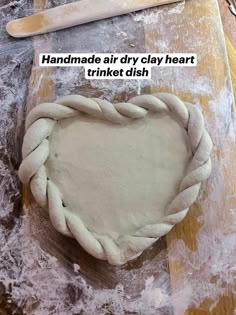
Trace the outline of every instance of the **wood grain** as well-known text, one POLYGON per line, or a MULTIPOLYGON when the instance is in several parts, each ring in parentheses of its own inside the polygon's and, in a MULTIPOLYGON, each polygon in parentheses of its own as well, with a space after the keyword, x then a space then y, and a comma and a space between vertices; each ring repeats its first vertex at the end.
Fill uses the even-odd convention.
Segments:
MULTIPOLYGON (((160 21, 143 25, 144 29, 145 41, 140 40, 136 47, 137 51, 144 48, 147 52, 159 52, 158 41, 162 40, 168 42, 168 48, 176 52, 190 52, 194 49, 186 43, 195 36, 196 29, 201 39, 206 40, 209 35, 211 39, 208 53, 203 52, 201 46, 196 46, 193 52, 197 52, 201 61, 197 69, 197 76, 206 77, 213 83, 213 91, 208 95, 198 92, 193 93, 190 88, 184 89, 176 84, 177 78, 171 77, 171 70, 160 86, 157 82, 148 87, 150 92, 165 91, 175 93, 190 103, 194 97, 199 99, 203 110, 213 117, 213 112, 208 108, 209 101, 213 98, 212 92, 225 88, 225 80, 228 76, 228 69, 225 61, 225 53, 224 46, 215 45, 222 30, 219 18, 219 13, 215 1, 208 1, 200 7, 193 1, 188 1, 185 6, 183 15, 172 15, 166 23, 164 19, 165 11, 162 12, 163 16, 160 21), (175 38, 169 39, 167 33, 158 30, 160 23, 166 28, 169 23, 174 31, 175 38), (200 16, 208 17, 200 24, 197 20, 200 16), (208 19, 213 17, 217 19, 215 23, 209 24, 208 19), (189 23, 193 16, 197 17, 190 27, 189 23), (188 24, 188 34, 184 32, 188 24), (179 37, 178 34, 187 34, 179 37), (215 54, 211 55, 213 49, 215 54)), ((178 225, 161 241, 157 242, 153 249, 147 251, 137 260, 128 264, 125 268, 127 275, 130 270, 140 268, 144 263, 147 267, 154 258, 158 261, 159 253, 167 249, 168 264, 165 268, 170 272, 169 284, 174 292, 180 291, 182 287, 191 287, 199 272, 189 275, 188 263, 192 259, 187 257, 183 260, 181 256, 177 254, 173 255, 172 243, 181 240, 189 250, 189 255, 199 255, 197 237, 204 225, 197 220, 202 216, 202 212, 208 210, 202 204, 201 198, 196 205, 192 207, 188 216, 182 223, 178 225)), ((67 239, 51 229, 47 215, 40 210, 36 211, 32 214, 32 226, 45 219, 44 225, 46 229, 44 234, 37 237, 42 247, 49 253, 55 256, 65 264, 65 268, 70 268, 72 263, 79 263, 81 273, 88 283, 97 288, 114 288, 118 283, 124 281, 117 274, 115 269, 104 262, 99 261, 91 257, 79 247, 75 241, 67 239)), ((49 100, 54 98, 53 93, 60 94, 59 88, 50 81, 48 70, 39 69, 35 63, 30 82, 30 93, 28 99, 28 110, 34 104, 40 103, 45 98, 49 100), (41 82, 37 93, 32 95, 32 91, 36 82, 41 82)), ((189 306, 184 314, 220 314, 230 314, 229 300, 233 298, 229 293, 228 297, 223 296, 215 307, 209 297, 203 298, 200 307, 189 306)), ((52 49, 57 50, 62 41, 64 45, 64 51, 71 48, 79 52, 81 48, 80 43, 72 45, 67 36, 70 34, 70 38, 76 38, 75 29, 58 34, 46 43, 51 43, 52 49)), ((219 229, 222 215, 222 208, 214 209, 218 214, 217 219, 208 227, 207 234, 210 238, 211 229, 219 229)), ((98 91, 86 83, 84 90, 85 96, 98 96, 98 91)), ((228 184, 233 181, 233 174, 226 172, 224 176, 228 184)), ((34 39, 36 60, 41 48, 34 39)), ((129 283, 124 283, 128 290, 134 297, 138 292, 132 291, 129 283)), ((142 286, 147 276, 145 271, 145 277, 140 276, 138 287, 142 286)), ((205 185, 202 190, 203 200, 208 194, 208 189, 205 185)), ((177 314, 178 306, 177 300, 173 305, 173 312, 177 314)), ((226 209, 227 198, 223 196, 221 204, 226 209)), ((227 188, 227 193, 234 194, 230 184, 227 188)), ((126 51, 127 47, 125 44, 119 51, 126 51)), ((126 17, 130 29, 132 22, 126 17)), ((81 33, 89 31, 85 29, 80 29, 81 33)), ((89 32, 93 32, 93 26, 90 26, 89 32)), ((72 91, 80 93, 76 87, 72 91)), ((218 153, 223 154, 221 146, 218 153)), ((156 273, 152 268, 150 274, 156 273)), ((125 97, 116 95, 119 99, 125 97)), ((232 147, 232 157, 235 149, 232 147)), ((157 69, 156 74, 160 75, 157 69)), ((202 281, 201 276, 198 281, 202 281)), ((142 32, 141 27, 138 31, 142 32)))
MULTIPOLYGON (((183 19, 173 18, 171 29, 174 30, 178 27, 178 33, 183 36, 176 36, 176 40, 171 42, 171 49, 177 52, 182 51, 187 52, 193 48, 187 44, 188 40, 188 36, 195 37, 195 34, 199 33, 207 40, 207 35, 211 38, 210 43, 206 44, 211 46, 209 53, 204 50, 204 44, 199 47, 196 44, 195 49, 201 62, 199 62, 197 69, 199 75, 206 75, 211 81, 216 89, 221 90, 225 85, 225 78, 228 77, 228 71, 227 60, 224 64, 225 52, 216 44, 219 40, 217 29, 223 36, 220 23, 214 27, 209 25, 208 18, 217 16, 217 6, 212 1, 201 2, 201 8, 195 3, 190 1, 186 3, 183 19), (187 18, 191 15, 196 16, 200 15, 205 17, 200 23, 196 20, 197 24, 187 18), (211 48, 215 53, 214 55, 210 53, 211 48), (184 30, 188 24, 187 32, 184 30), (220 63, 219 58, 223 59, 220 63)), ((198 238, 204 228, 204 222, 200 222, 198 218, 202 217, 202 212, 210 210, 203 206, 203 201, 208 195, 211 199, 207 186, 202 187, 202 197, 198 201, 191 209, 186 219, 175 227, 166 237, 168 252, 169 252, 168 259, 172 290, 178 292, 185 286, 191 288, 193 283, 197 286, 196 280, 200 282, 204 282, 204 272, 206 277, 208 276, 207 270, 201 272, 200 260, 204 258, 198 248, 199 244, 198 238), (183 257, 173 248, 174 244, 178 244, 186 248, 185 252, 189 257, 183 257), (196 264, 195 268, 191 268, 191 262, 196 264), (191 260, 194 255, 195 262, 191 260)), ((236 304, 235 296, 233 293, 233 288, 229 284, 227 296, 223 296, 216 305, 207 297, 204 299, 199 307, 189 306, 188 310, 185 310, 184 315, 218 314, 219 315, 224 314, 233 315, 234 311, 232 305, 236 304)), ((221 206, 216 211, 219 217, 211 223, 208 229, 220 229, 220 218, 223 219, 225 210, 236 202, 235 198, 230 206, 227 203, 227 194, 235 196, 235 187, 230 184, 234 182, 235 178, 234 174, 226 171, 224 176, 227 184, 227 188, 224 195, 221 196, 221 206)), ((157 31, 155 34, 153 25, 146 25, 145 30, 146 46, 149 52, 157 51, 155 43, 160 39, 160 35, 157 31)), ((177 94, 191 103, 193 97, 193 93, 184 91, 179 91, 173 82, 168 80, 161 86, 161 90, 172 92, 177 94)), ((198 97, 200 100, 202 108, 206 115, 214 115, 208 105, 212 95, 204 97, 199 93, 198 97)), ((235 141, 230 141, 230 161, 236 153, 235 141)), ((235 56, 233 48, 229 41, 226 41, 229 53, 229 57, 235 56)), ((160 86, 152 86, 151 92, 160 91, 160 86)), ((218 150, 220 155, 224 154, 225 148, 219 146, 218 150)), ((174 313, 178 314, 178 301, 174 307, 174 313)), ((172 22, 168 20, 167 25, 172 22)), ((210 234, 210 230, 205 233, 210 234)), ((220 40, 224 40, 222 36, 220 40)), ((228 88, 231 83, 229 82, 228 88)))
MULTIPOLYGON (((153 277, 154 283, 158 283, 157 289, 162 290, 168 297, 168 304, 154 312, 159 315, 233 315, 236 304, 232 283, 230 279, 234 261, 232 254, 234 244, 231 240, 233 230, 231 210, 235 209, 236 201, 235 172, 236 164, 235 159, 236 149, 232 117, 234 113, 230 78, 222 27, 216 0, 199 1, 189 0, 185 3, 147 10, 136 15, 129 15, 77 27, 33 39, 34 53, 34 61, 28 85, 28 93, 25 110, 21 110, 18 119, 22 134, 23 124, 23 115, 40 102, 51 101, 62 95, 70 93, 78 93, 88 97, 105 97, 112 101, 124 101, 137 94, 164 91, 174 93, 184 100, 201 106, 206 118, 207 129, 212 136, 214 143, 212 176, 202 188, 198 201, 190 210, 186 219, 137 259, 120 268, 115 268, 88 255, 76 242, 61 235, 53 229, 47 213, 36 205, 28 189, 24 187, 23 200, 23 208, 28 220, 31 236, 47 254, 56 257, 61 267, 70 279, 74 277, 73 263, 80 265, 80 276, 94 289, 88 299, 92 299, 104 289, 110 298, 104 307, 107 314, 118 315, 128 314, 149 315, 149 311, 141 310, 138 303, 132 312, 124 307, 121 311, 114 311, 113 305, 117 296, 109 295, 118 284, 123 285, 126 294, 130 296, 131 300, 138 301, 145 286, 145 281, 153 277), (109 82, 85 81, 83 72, 79 69, 57 68, 52 70, 38 67, 38 53, 43 52, 92 52, 104 52, 187 52, 197 53, 199 61, 197 68, 182 69, 160 68, 153 69, 151 82, 109 82)), ((226 42, 234 81, 234 60, 235 46, 232 40, 234 33, 227 33, 226 42)), ((36 12, 45 6, 46 0, 34 0, 34 8, 36 12)), ((51 301, 51 305, 44 312, 49 314, 57 302, 51 301)), ((70 292, 72 286, 69 282, 65 294, 70 292)), ((95 315, 85 309, 81 314, 95 315)), ((36 272, 43 271, 35 264, 36 272)), ((128 302, 125 297, 121 304, 128 302)), ((226 30, 230 30, 231 26, 226 26, 226 30)), ((222 3, 223 11, 226 6, 222 3)), ((148 310, 149 299, 146 305, 148 310)))
POLYGON ((231 76, 233 87, 235 98, 236 96, 236 44, 236 18, 230 11, 228 7, 228 4, 226 0, 219 0, 219 3, 221 15, 223 26, 225 37, 226 45, 228 56, 231 74, 231 76))
POLYGON ((108 0, 97 0, 96 3, 84 0, 81 1, 60 6, 34 14, 35 15, 11 21, 6 26, 8 33, 14 37, 25 37, 49 32, 50 31, 54 31, 98 20, 129 13, 147 8, 180 1, 182 0, 148 0, 144 1, 136 0, 126 0, 125 5, 121 2, 116 2, 108 0))

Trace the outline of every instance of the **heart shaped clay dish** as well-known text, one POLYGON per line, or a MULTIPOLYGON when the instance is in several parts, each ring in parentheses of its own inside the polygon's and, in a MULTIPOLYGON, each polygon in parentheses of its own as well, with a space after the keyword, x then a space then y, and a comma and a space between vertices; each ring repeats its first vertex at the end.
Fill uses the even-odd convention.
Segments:
POLYGON ((136 257, 159 238, 169 232, 171 228, 185 217, 189 208, 197 198, 202 181, 208 178, 211 172, 210 154, 212 147, 212 142, 204 127, 203 117, 199 109, 193 105, 184 103, 174 95, 163 93, 158 94, 137 96, 124 103, 113 104, 101 99, 90 99, 77 95, 63 97, 52 103, 46 103, 36 106, 29 114, 26 121, 26 132, 22 148, 23 160, 19 170, 20 179, 25 184, 30 183, 31 190, 37 202, 43 207, 48 209, 52 223, 57 230, 65 235, 73 237, 92 255, 100 259, 108 260, 110 264, 120 265, 136 257))

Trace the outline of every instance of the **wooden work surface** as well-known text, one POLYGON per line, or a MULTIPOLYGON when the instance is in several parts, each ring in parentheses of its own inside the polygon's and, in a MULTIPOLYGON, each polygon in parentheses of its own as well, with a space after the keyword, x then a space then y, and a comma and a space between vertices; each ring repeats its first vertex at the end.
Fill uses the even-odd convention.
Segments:
POLYGON ((235 207, 236 203, 235 186, 236 181, 234 104, 222 26, 216 0, 193 0, 93 23, 54 33, 23 40, 16 40, 8 37, 4 30, 5 23, 12 17, 20 17, 46 7, 58 5, 60 1, 35 0, 33 8, 28 0, 8 4, 5 0, 0 0, 0 18, 2 25, 0 36, 0 80, 1 128, 0 149, 2 162, 0 167, 1 193, 1 208, 0 221, 2 229, 0 236, 1 255, 0 286, 0 314, 50 314, 121 315, 125 314, 156 315, 233 315, 236 303, 234 293, 235 277, 235 207), (77 93, 90 97, 104 97, 112 101, 124 101, 135 94, 159 92, 159 90, 174 93, 184 100, 198 105, 204 112, 207 129, 211 135, 214 143, 212 176, 202 187, 200 196, 185 220, 137 259, 119 268, 97 260, 83 251, 76 242, 61 235, 54 230, 46 213, 36 205, 27 187, 22 188, 16 175, 21 159, 20 151, 24 130, 24 121, 26 113, 40 102, 51 101, 62 95, 77 93), (38 67, 38 53, 43 52, 92 52, 187 52, 198 53, 198 66, 194 68, 153 68, 152 81, 86 81, 82 68, 64 68, 50 69, 38 67))
POLYGON ((219 3, 220 9, 223 25, 224 32, 226 45, 231 73, 232 84, 233 84, 234 95, 236 98, 236 16, 233 15, 228 8, 228 4, 226 0, 219 0, 219 3))

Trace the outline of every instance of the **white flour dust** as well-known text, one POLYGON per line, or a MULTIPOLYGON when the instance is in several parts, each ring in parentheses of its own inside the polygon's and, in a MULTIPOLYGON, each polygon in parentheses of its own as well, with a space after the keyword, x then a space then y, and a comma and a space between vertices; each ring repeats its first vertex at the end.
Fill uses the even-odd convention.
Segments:
POLYGON ((159 18, 159 16, 161 13, 160 9, 157 10, 159 11, 153 12, 154 11, 145 10, 145 11, 140 13, 136 13, 134 16, 134 21, 139 22, 141 21, 142 22, 145 24, 154 24, 158 22, 159 18))
POLYGON ((212 136, 215 144, 219 146, 224 146, 225 144, 226 137, 230 139, 230 141, 235 141, 235 115, 233 111, 234 101, 234 97, 229 89, 225 87, 219 92, 219 96, 209 102, 209 106, 210 110, 214 113, 215 118, 217 122, 215 131, 212 136))
MULTIPOLYGON (((35 239, 30 236, 30 221, 24 216, 22 223, 17 224, 8 240, 1 249, 1 257, 0 262, 3 267, 0 272, 0 280, 11 295, 19 307, 23 308, 26 314, 45 315, 50 308, 52 314, 57 314, 61 315, 77 313, 81 312, 85 315, 105 315, 109 312, 120 315, 129 312, 134 314, 149 315, 158 315, 169 314, 170 308, 177 300, 185 299, 180 303, 182 305, 181 309, 185 308, 186 304, 191 296, 191 288, 185 288, 176 294, 171 294, 171 290, 168 284, 169 275, 165 271, 161 272, 159 277, 155 278, 152 276, 147 278, 144 284, 144 289, 140 291, 138 296, 134 298, 127 294, 123 284, 119 284, 113 289, 94 289, 85 282, 80 272, 80 265, 74 264, 74 271, 68 271, 58 260, 44 252, 40 247, 35 239)), ((131 272, 130 276, 133 281, 137 281, 138 276, 131 272)), ((126 280, 127 272, 120 270, 120 275, 124 274, 126 280)))
MULTIPOLYGON (((142 268, 128 271, 124 269, 116 271, 119 282, 114 289, 95 289, 87 284, 83 277, 81 267, 76 263, 67 268, 58 260, 44 251, 30 231, 32 221, 26 216, 21 218, 18 211, 21 205, 21 197, 17 170, 20 160, 20 150, 21 138, 17 136, 22 130, 23 106, 27 92, 27 82, 31 72, 30 66, 33 56, 32 41, 27 40, 7 42, 7 36, 4 30, 5 23, 12 18, 12 9, 15 17, 31 14, 32 9, 26 0, 7 3, 0 10, 1 31, 0 38, 5 44, 0 47, 0 60, 4 59, 5 67, 0 68, 0 130, 1 134, 0 143, 1 162, 0 199, 0 301, 2 291, 9 295, 7 306, 23 308, 27 315, 39 315, 52 314, 63 315, 67 314, 102 315, 113 314, 122 315, 126 312, 137 315, 169 315, 172 311, 176 315, 181 315, 190 307, 199 307, 206 298, 211 298, 210 311, 214 311, 215 306, 223 295, 235 285, 235 256, 236 242, 235 238, 236 210, 232 205, 235 197, 232 192, 222 201, 222 192, 230 191, 225 180, 226 166, 232 182, 236 182, 235 169, 233 164, 232 146, 236 137, 236 124, 232 112, 233 97, 227 81, 222 91, 216 91, 213 82, 204 75, 200 75, 193 69, 183 69, 159 68, 153 71, 152 80, 109 81, 105 80, 85 81, 82 68, 61 68, 48 74, 47 78, 53 82, 57 97, 68 94, 77 93, 90 97, 97 96, 106 98, 112 101, 116 100, 118 95, 123 101, 136 94, 142 94, 152 86, 161 87, 179 93, 189 93, 195 104, 200 104, 200 97, 208 98, 211 115, 206 115, 206 126, 211 134, 215 146, 213 154, 213 173, 207 184, 203 185, 201 194, 198 199, 198 205, 202 212, 196 220, 201 226, 198 230, 195 249, 190 249, 182 239, 173 241, 167 251, 163 250, 152 261, 143 264, 142 268), (169 275, 166 266, 167 258, 184 267, 181 275, 181 287, 171 288, 169 275), (137 295, 133 296, 130 292, 135 287, 137 295), (140 286, 140 274, 144 280, 140 286), (223 152, 223 156, 218 156, 219 151, 223 152)), ((135 22, 142 22, 156 34, 158 29, 158 36, 149 51, 174 52, 176 48, 175 43, 179 37, 179 29, 168 31, 171 21, 180 17, 186 6, 185 2, 172 5, 170 9, 163 7, 138 13, 132 15, 135 22)), ((215 54, 218 43, 211 42, 211 36, 206 41, 199 31, 193 40, 190 32, 185 34, 186 51, 189 46, 194 52, 203 46, 207 49, 199 56, 199 61, 206 59, 209 53, 215 54)), ((84 36, 77 32, 73 33, 81 43, 80 49, 85 52, 102 31, 102 47, 109 47, 110 39, 107 29, 111 25, 105 21, 90 37, 89 29, 84 36)), ((115 19, 114 36, 118 33, 117 37, 120 45, 126 48, 127 33, 125 20, 117 24, 120 19, 115 19)), ((41 74, 30 95, 36 96, 44 78, 41 74)), ((211 30, 214 21, 206 18, 200 21, 211 30)), ((199 21, 189 21, 189 28, 194 29, 199 21)), ((43 47, 46 36, 36 44, 43 47)), ((49 1, 46 5, 47 9, 54 4, 49 1)), ((43 233, 43 229, 38 229, 36 233, 43 233)), ((59 52, 64 50, 62 42, 59 52)), ((179 27, 184 27, 180 22, 179 27)))
MULTIPOLYGON (((43 315, 51 308, 52 313, 61 315, 83 311, 84 315, 106 315, 108 311, 120 315, 127 311, 142 315, 158 315, 169 314, 169 307, 174 307, 176 315, 182 315, 189 306, 199 307, 206 297, 210 297, 214 299, 211 305, 212 311, 222 295, 227 293, 227 289, 235 283, 234 273, 236 264, 234 252, 231 248, 236 248, 236 243, 234 235, 235 231, 228 229, 236 219, 235 209, 225 207, 220 197, 224 188, 224 164, 231 158, 227 156, 227 149, 230 144, 225 141, 228 131, 230 131, 229 141, 232 141, 232 136, 236 131, 233 126, 229 127, 233 121, 231 116, 232 98, 231 92, 225 87, 216 97, 209 102, 209 107, 215 115, 214 121, 206 116, 207 127, 213 131, 212 137, 217 147, 224 146, 225 158, 220 161, 213 157, 213 174, 208 183, 208 198, 204 198, 204 192, 199 197, 199 203, 203 212, 197 220, 203 224, 197 235, 196 251, 189 249, 182 240, 173 241, 168 251, 169 260, 180 262, 184 266, 184 279, 181 283, 181 288, 175 289, 169 287, 169 274, 156 264, 156 268, 162 272, 158 275, 146 277, 138 296, 132 297, 126 292, 125 283, 132 283, 138 280, 139 275, 138 271, 131 272, 119 271, 120 283, 113 289, 95 289, 85 283, 78 264, 74 264, 69 271, 57 260, 42 250, 35 239, 30 235, 28 218, 24 217, 22 223, 20 219, 6 239, 4 228, 0 235, 1 245, 1 263, 0 280, 10 292, 15 302, 26 311, 26 314, 43 315), (222 213, 222 205, 227 213, 229 222, 221 223, 221 230, 215 227, 216 222, 222 222, 219 217, 222 213), (221 111, 222 101, 225 109, 221 111), (217 125, 221 129, 221 133, 218 132, 217 125)), ((167 253, 163 253, 163 262, 166 258, 167 253)), ((154 264, 150 269, 155 270, 154 264)), ((205 186, 201 191, 205 192, 205 186)))
POLYGON ((162 14, 166 13, 167 15, 180 14, 182 13, 185 7, 185 1, 182 1, 182 2, 175 4, 170 5, 167 7, 168 6, 159 7, 156 9, 148 10, 150 9, 144 10, 143 11, 133 15, 135 21, 138 22, 142 21, 143 23, 147 25, 150 24, 154 24, 158 23, 162 14))
MULTIPOLYGON (((196 251, 192 251, 184 242, 184 240, 177 240, 171 243, 169 254, 170 259, 184 266, 184 274, 186 285, 192 289, 191 305, 199 306, 201 301, 209 297, 213 301, 210 307, 210 311, 214 310, 220 298, 233 288, 236 282, 235 272, 236 260, 235 252, 236 248, 236 209, 232 209, 230 200, 236 199, 236 195, 225 195, 226 188, 225 175, 225 165, 232 166, 232 157, 230 152, 235 141, 236 130, 235 125, 235 117, 232 116, 233 96, 231 91, 225 86, 209 103, 211 114, 206 119, 206 124, 211 134, 214 144, 214 152, 212 156, 213 166, 213 171, 208 183, 203 185, 200 195, 198 199, 198 204, 201 209, 201 215, 197 218, 198 222, 202 225, 197 235, 196 251), (216 156, 219 149, 223 152, 224 158, 220 159, 216 156), (207 199, 204 193, 207 191, 207 199)), ((232 171, 228 171, 231 176, 229 182, 235 182, 236 178, 234 170, 234 165, 232 171)))
POLYGON ((74 264, 74 272, 69 272, 53 257, 44 252, 37 243, 30 235, 29 219, 25 216, 21 225, 17 224, 8 240, 1 249, 1 257, 0 261, 2 266, 0 273, 0 280, 11 293, 18 306, 23 308, 26 314, 45 315, 49 308, 53 314, 68 314, 77 313, 81 311, 86 315, 96 314, 97 315, 106 315, 108 311, 123 315, 125 311, 138 312, 137 314, 158 315, 158 310, 168 306, 171 301, 168 288, 164 285, 168 276, 164 272, 158 282, 152 277, 147 279, 144 290, 140 292, 140 296, 132 301, 126 293, 122 284, 117 285, 115 289, 110 289, 96 290, 86 284, 79 272, 80 266, 74 264))

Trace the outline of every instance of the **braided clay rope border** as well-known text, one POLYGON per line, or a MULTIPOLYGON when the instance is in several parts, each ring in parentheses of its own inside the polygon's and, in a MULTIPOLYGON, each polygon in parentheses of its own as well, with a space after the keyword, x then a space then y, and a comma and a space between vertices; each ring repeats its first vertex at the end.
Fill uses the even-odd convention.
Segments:
POLYGON ((148 247, 161 237, 169 232, 173 226, 183 220, 187 213, 189 208, 197 198, 202 182, 210 176, 211 170, 210 154, 212 149, 212 142, 210 136, 204 128, 204 122, 203 117, 199 109, 193 105, 184 103, 174 95, 165 93, 150 95, 143 95, 132 98, 126 103, 111 104, 110 102, 96 98, 88 98, 77 95, 63 97, 52 103, 43 103, 31 110, 26 120, 26 132, 22 148, 23 160, 19 170, 19 177, 24 184, 30 183, 31 190, 37 202, 43 207, 48 208, 51 221, 54 227, 63 234, 74 238, 92 255, 103 260, 108 260, 110 264, 119 265, 138 256, 148 247), (144 226, 131 235, 120 236, 116 241, 107 236, 97 234, 89 231, 78 216, 73 215, 63 203, 60 192, 56 186, 47 176, 44 164, 48 157, 50 148, 48 138, 58 120, 79 115, 80 112, 118 124, 130 123, 130 119, 139 119, 144 117, 150 112, 171 114, 187 132, 193 156, 186 175, 180 184, 179 193, 169 205, 166 210, 166 215, 161 222, 144 226))

